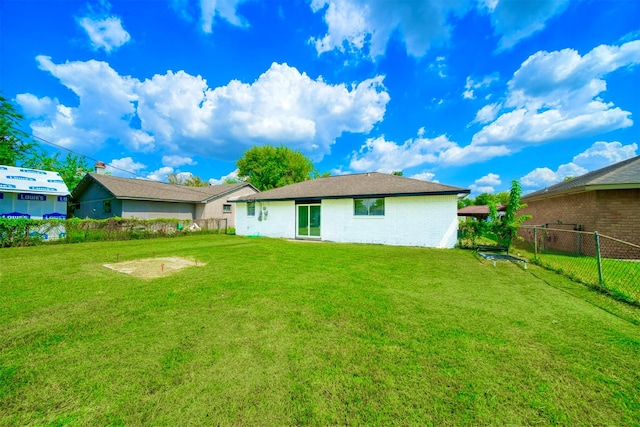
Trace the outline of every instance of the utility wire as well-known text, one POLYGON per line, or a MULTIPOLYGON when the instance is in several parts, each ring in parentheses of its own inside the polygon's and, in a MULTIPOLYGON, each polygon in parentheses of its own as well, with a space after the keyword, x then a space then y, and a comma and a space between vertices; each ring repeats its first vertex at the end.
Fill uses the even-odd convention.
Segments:
MULTIPOLYGON (((33 133, 27 132, 20 128, 16 129, 20 131, 33 138, 52 146, 69 152, 80 157, 91 160, 95 162, 101 162, 101 160, 95 159, 91 157, 81 153, 79 153, 70 149, 47 140, 44 138, 34 135, 33 133)), ((111 168, 130 174, 137 178, 148 180, 148 178, 141 176, 134 172, 123 169, 115 166, 111 164, 106 164, 111 168)))

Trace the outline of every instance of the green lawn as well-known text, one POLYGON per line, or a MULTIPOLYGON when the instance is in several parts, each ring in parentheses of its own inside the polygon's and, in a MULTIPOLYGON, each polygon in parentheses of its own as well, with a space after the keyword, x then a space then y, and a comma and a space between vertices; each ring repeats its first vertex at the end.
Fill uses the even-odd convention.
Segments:
POLYGON ((526 271, 514 264, 482 262, 470 251, 337 244, 211 235, 137 241, 74 244, 0 250, 0 425, 431 425, 640 425, 640 310, 610 299, 554 273, 532 265, 526 271), (141 279, 105 269, 102 264, 150 257, 183 256, 207 264, 155 279, 141 279))
MULTIPOLYGON (((602 272, 603 284, 600 280, 597 257, 579 256, 566 253, 540 253, 537 257, 538 264, 559 272, 575 280, 606 291, 610 293, 615 297, 640 306, 640 264, 637 260, 602 258, 602 272)), ((529 246, 524 244, 515 251, 522 253, 525 258, 533 261, 536 257, 529 246)))

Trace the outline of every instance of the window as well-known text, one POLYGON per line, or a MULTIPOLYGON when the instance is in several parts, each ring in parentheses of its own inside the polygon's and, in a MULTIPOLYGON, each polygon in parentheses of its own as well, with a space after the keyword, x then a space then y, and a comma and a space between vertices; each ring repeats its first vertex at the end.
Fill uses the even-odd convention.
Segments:
POLYGON ((103 213, 112 213, 112 201, 110 200, 104 200, 103 203, 103 213))
POLYGON ((231 213, 232 211, 232 209, 231 204, 223 204, 223 213, 231 213))
POLYGON ((255 216, 255 202, 248 202, 247 205, 247 216, 255 216))
POLYGON ((368 199, 354 199, 354 215, 359 216, 384 216, 384 212, 385 208, 384 198, 372 198, 368 199))

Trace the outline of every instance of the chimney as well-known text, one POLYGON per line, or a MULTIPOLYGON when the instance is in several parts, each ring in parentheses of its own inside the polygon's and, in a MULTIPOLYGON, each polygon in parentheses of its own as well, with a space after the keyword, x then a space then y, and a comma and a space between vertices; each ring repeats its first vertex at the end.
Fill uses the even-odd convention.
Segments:
POLYGON ((106 166, 104 162, 100 161, 97 161, 95 165, 95 173, 98 174, 104 175, 106 171, 106 166))

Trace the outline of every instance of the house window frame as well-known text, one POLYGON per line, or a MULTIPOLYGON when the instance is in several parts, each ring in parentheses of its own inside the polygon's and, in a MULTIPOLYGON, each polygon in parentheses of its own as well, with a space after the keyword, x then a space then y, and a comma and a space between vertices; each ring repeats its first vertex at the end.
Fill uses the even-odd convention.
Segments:
POLYGON ((107 214, 111 214, 112 212, 112 200, 103 200, 103 213, 107 214))
POLYGON ((251 217, 255 217, 255 208, 256 202, 247 202, 247 216, 251 217))
POLYGON ((363 217, 367 218, 384 217, 385 215, 385 206, 386 202, 384 197, 377 197, 373 198, 353 198, 353 211, 355 217, 363 217), (377 208, 374 212, 372 209, 378 202, 376 201, 381 201, 381 209, 377 208), (366 201, 373 201, 366 206, 366 202, 361 204, 365 206, 358 206, 359 201, 366 201), (362 207, 366 207, 366 212, 363 212, 362 207))
POLYGON ((222 212, 225 213, 232 213, 232 205, 230 204, 223 204, 222 208, 222 212))

